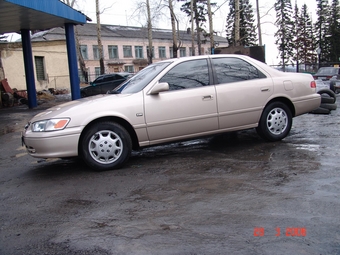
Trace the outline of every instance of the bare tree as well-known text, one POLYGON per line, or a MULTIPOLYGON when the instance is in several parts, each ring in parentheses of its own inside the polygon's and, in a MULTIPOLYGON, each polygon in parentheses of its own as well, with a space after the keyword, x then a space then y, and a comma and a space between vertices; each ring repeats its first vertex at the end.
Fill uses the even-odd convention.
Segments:
POLYGON ((147 16, 147 21, 148 39, 148 46, 149 50, 147 51, 148 59, 148 64, 152 64, 153 54, 152 47, 152 30, 151 13, 149 0, 146 0, 147 16))
POLYGON ((192 56, 195 56, 195 43, 194 26, 194 1, 196 0, 191 0, 190 4, 191 14, 191 28, 192 44, 192 56))
POLYGON ((211 5, 210 0, 207 0, 208 13, 209 27, 210 44, 211 53, 213 53, 213 50, 215 46, 214 43, 214 38, 213 23, 212 16, 211 5))
POLYGON ((177 36, 177 32, 179 28, 178 27, 178 21, 174 12, 173 0, 168 0, 168 6, 170 11, 171 23, 172 30, 173 46, 173 58, 177 58, 178 56, 178 50, 180 46, 178 43, 179 38, 177 36), (177 29, 176 26, 176 22, 177 24, 177 29))
POLYGON ((70 0, 72 1, 68 0, 60 0, 63 2, 72 7, 74 6, 75 0, 70 0))
POLYGON ((99 54, 100 72, 100 74, 104 74, 105 73, 104 60, 103 51, 103 47, 101 39, 101 28, 100 17, 99 4, 99 0, 96 0, 96 11, 97 29, 97 38, 99 54))

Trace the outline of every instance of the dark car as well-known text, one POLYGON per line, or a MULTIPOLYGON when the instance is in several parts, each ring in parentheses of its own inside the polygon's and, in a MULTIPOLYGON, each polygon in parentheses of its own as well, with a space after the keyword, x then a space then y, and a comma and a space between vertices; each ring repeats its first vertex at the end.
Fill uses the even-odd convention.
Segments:
POLYGON ((332 80, 340 80, 340 68, 338 67, 321 67, 313 76, 315 80, 329 81, 332 80))
POLYGON ((133 75, 134 74, 121 72, 122 73, 114 73, 102 75, 97 78, 87 86, 80 89, 81 97, 86 97, 95 95, 100 94, 105 94, 109 91, 114 89, 115 88, 123 82, 133 76, 133 75))

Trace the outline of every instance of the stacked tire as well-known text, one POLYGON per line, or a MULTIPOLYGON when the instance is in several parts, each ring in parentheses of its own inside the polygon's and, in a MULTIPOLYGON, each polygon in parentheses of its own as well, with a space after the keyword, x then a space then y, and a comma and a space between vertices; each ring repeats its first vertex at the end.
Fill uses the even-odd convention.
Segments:
POLYGON ((337 109, 336 99, 336 95, 332 90, 328 89, 322 89, 317 92, 317 93, 321 95, 321 102, 320 107, 319 107, 310 113, 319 114, 330 114, 331 111, 337 109))

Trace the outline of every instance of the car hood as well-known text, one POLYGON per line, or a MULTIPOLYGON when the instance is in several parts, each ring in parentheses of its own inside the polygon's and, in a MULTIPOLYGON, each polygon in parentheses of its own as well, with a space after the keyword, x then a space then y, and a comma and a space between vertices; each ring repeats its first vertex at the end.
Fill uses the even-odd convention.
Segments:
POLYGON ((31 122, 48 119, 55 118, 73 117, 76 116, 80 117, 81 116, 88 116, 94 113, 97 113, 101 111, 106 111, 110 108, 113 108, 109 106, 114 104, 115 108, 121 108, 121 102, 125 98, 131 96, 131 94, 102 94, 94 96, 75 100, 52 107, 34 116, 31 122))

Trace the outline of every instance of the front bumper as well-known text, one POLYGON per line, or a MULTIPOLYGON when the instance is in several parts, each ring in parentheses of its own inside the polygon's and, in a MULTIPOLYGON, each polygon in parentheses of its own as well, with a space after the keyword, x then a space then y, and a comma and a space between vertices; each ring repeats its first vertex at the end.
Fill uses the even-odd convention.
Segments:
POLYGON ((26 148, 27 151, 31 156, 39 158, 50 158, 69 157, 73 157, 78 155, 78 145, 79 141, 80 133, 76 132, 70 132, 67 129, 65 130, 50 132, 33 132, 26 130, 22 133, 22 143, 26 148))

